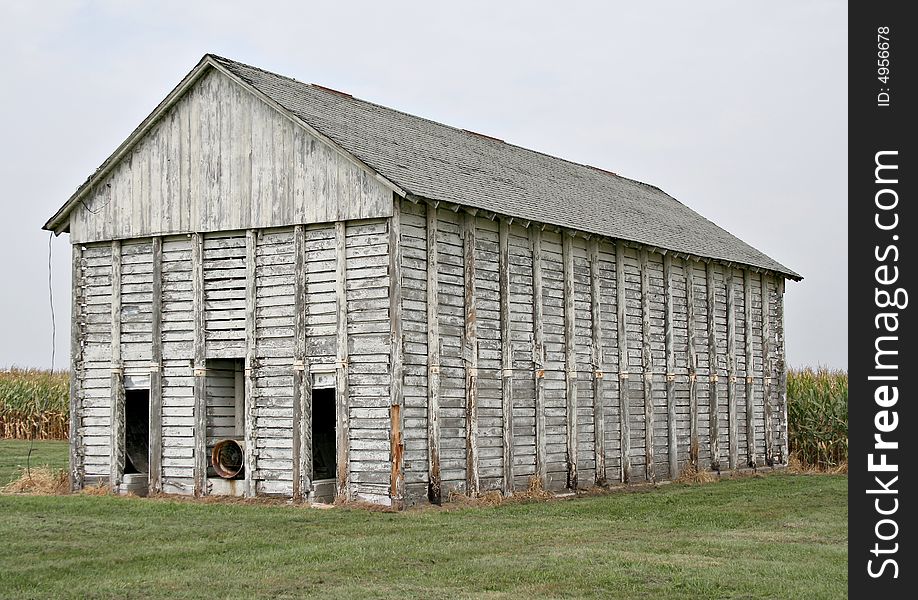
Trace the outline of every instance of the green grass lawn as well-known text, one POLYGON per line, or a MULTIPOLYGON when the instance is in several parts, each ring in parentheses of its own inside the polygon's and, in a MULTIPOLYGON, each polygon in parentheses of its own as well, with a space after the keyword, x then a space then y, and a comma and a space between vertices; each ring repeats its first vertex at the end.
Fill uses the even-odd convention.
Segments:
MULTIPOLYGON (((88 496, 42 497, 0 496, 0 597, 149 598, 298 598, 411 597, 434 598, 492 597, 752 598, 841 598, 847 596, 847 477, 777 474, 694 486, 668 485, 651 492, 621 493, 567 500, 444 511, 433 509, 386 513, 350 509, 320 510, 301 507, 88 496)), ((59 457, 45 462, 62 464, 67 449, 56 447, 59 457)), ((0 442, 0 456, 7 463, 8 442, 0 442)))
MULTIPOLYGON (((19 475, 20 471, 26 467, 30 443, 26 440, 0 440, 0 488, 19 475)), ((54 468, 66 469, 68 465, 68 441, 35 441, 33 448, 31 462, 32 467, 48 465, 54 468)))

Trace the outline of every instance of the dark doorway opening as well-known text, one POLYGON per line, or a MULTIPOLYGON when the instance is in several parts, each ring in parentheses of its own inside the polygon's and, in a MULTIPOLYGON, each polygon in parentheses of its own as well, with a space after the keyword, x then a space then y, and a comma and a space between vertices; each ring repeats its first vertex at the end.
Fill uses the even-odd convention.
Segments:
POLYGON ((125 395, 125 473, 147 473, 149 469, 149 405, 150 395, 148 389, 127 389, 125 395))
POLYGON ((314 389, 312 397, 312 427, 313 481, 328 479, 334 479, 336 475, 336 430, 335 391, 333 387, 325 389, 314 389))

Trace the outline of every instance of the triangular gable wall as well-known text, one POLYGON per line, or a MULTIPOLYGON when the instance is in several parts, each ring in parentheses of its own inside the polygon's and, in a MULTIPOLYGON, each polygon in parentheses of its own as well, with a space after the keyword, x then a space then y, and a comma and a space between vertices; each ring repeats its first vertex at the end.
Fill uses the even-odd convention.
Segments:
POLYGON ((76 243, 180 233, 237 230, 390 216, 393 210, 392 191, 371 172, 360 166, 216 69, 210 68, 180 97, 109 172, 93 184, 70 215, 71 241, 76 243))

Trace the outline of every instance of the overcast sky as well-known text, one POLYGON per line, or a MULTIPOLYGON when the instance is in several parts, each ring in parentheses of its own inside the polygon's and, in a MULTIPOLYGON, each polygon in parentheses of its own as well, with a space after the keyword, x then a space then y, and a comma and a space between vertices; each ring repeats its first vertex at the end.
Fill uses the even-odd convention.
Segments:
MULTIPOLYGON (((684 203, 805 277, 802 283, 787 282, 786 341, 789 364, 847 367, 847 5, 839 2, 602 2, 559 11, 557 2, 455 2, 452 8, 435 8, 432 2, 103 2, 0 2, 0 81, 2 204, 0 239, 4 273, 0 307, 0 367, 51 365, 51 324, 47 280, 47 234, 39 228, 207 51, 306 81, 323 84, 384 105, 655 184, 684 203)), ((57 320, 57 367, 67 365, 69 348, 69 241, 66 235, 53 239, 53 287, 57 320)))

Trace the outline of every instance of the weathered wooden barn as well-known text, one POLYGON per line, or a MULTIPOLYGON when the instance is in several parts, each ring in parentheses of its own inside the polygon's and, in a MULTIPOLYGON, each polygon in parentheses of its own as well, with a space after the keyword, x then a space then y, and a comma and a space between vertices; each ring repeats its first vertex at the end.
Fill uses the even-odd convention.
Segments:
POLYGON ((496 489, 508 495, 538 482, 557 491, 614 483, 673 479, 687 466, 718 470, 781 465, 787 461, 783 300, 785 280, 801 277, 653 186, 372 104, 328 88, 304 83, 208 54, 44 226, 72 242, 71 474, 73 488, 104 481, 117 491, 288 496, 298 500, 360 499, 398 505, 496 489))

